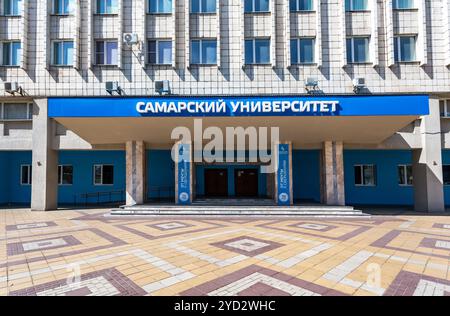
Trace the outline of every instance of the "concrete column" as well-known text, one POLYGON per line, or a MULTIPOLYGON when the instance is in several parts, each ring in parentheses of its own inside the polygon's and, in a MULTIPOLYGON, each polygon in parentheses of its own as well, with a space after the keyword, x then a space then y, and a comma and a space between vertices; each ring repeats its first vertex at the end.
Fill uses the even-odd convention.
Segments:
POLYGON ((129 205, 143 204, 145 200, 145 192, 146 156, 145 143, 142 141, 127 141, 126 144, 126 204, 129 205))
POLYGON ((275 144, 274 152, 277 166, 275 174, 275 201, 277 205, 286 206, 293 204, 293 190, 292 167, 292 143, 290 142, 275 144))
POLYGON ((31 204, 31 210, 36 211, 42 211, 53 210, 57 208, 58 174, 58 152, 52 148, 52 141, 54 133, 52 120, 48 118, 47 105, 47 99, 36 99, 33 108, 32 152, 32 181, 31 204))
POLYGON ((328 205, 345 205, 344 169, 343 154, 343 142, 327 141, 323 143, 321 162, 321 199, 323 204, 328 205))
POLYGON ((445 211, 443 184, 442 155, 441 130, 440 121, 439 100, 435 99, 430 99, 429 109, 431 114, 422 117, 420 128, 421 132, 422 149, 413 150, 413 175, 415 206, 415 210, 433 212, 441 212, 445 211))

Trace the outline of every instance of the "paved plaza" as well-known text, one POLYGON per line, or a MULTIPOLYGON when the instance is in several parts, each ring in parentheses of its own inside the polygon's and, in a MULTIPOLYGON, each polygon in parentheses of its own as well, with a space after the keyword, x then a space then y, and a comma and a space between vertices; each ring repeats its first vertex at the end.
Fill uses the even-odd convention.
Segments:
POLYGON ((49 212, 33 212, 22 210, 0 210, 0 295, 207 295, 230 296, 240 295, 259 296, 296 295, 420 295, 450 296, 450 216, 403 215, 350 218, 323 218, 177 217, 107 217, 107 210, 68 210, 49 212))

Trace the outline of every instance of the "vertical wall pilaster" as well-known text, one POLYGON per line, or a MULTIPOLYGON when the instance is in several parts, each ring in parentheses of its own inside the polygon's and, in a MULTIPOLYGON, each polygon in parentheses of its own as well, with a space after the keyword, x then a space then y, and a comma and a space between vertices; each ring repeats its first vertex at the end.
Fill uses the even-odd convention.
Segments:
POLYGON ((57 208, 58 182, 58 152, 52 148, 53 128, 52 120, 48 117, 47 106, 47 99, 36 99, 33 108, 32 152, 32 183, 31 206, 31 210, 36 211, 43 211, 52 210, 57 208))
POLYGON ((146 170, 145 166, 146 158, 145 160, 146 155, 145 144, 143 141, 128 141, 126 144, 126 204, 129 205, 143 204, 145 200, 145 178, 146 170))
POLYGON ((344 171, 343 152, 343 142, 327 141, 323 143, 321 162, 321 199, 323 204, 330 205, 345 205, 344 171))
POLYGON ((443 186, 442 153, 439 101, 438 99, 430 99, 430 114, 422 117, 420 128, 421 132, 422 149, 413 150, 413 177, 415 204, 415 209, 419 211, 438 212, 443 212, 445 208, 443 186))

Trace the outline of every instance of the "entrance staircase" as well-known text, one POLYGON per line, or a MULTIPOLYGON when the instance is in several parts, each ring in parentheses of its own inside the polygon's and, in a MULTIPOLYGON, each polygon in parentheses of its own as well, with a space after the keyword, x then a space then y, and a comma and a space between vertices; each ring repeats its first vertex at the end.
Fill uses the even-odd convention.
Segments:
POLYGON ((110 215, 146 215, 195 216, 199 215, 208 216, 256 216, 260 217, 269 216, 292 216, 325 217, 350 217, 371 216, 349 206, 329 206, 317 204, 318 205, 308 205, 278 206, 274 204, 273 200, 259 199, 199 199, 194 201, 191 205, 186 206, 170 204, 153 204, 129 206, 121 206, 120 208, 111 210, 110 215))

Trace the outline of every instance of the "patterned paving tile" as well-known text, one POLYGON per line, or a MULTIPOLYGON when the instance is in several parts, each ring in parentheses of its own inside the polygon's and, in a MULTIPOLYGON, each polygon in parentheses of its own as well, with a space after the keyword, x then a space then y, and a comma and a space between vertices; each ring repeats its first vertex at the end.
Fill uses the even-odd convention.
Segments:
POLYGON ((38 228, 51 227, 56 226, 56 223, 52 221, 47 221, 49 222, 42 222, 30 223, 11 225, 6 225, 6 231, 13 231, 29 229, 34 229, 38 228))
POLYGON ((81 244, 74 236, 68 235, 70 236, 65 236, 48 239, 44 239, 22 242, 11 243, 7 244, 7 250, 8 256, 11 256, 34 251, 43 250, 47 250, 65 247, 68 247, 81 244))
POLYGON ((397 276, 390 286, 386 291, 384 295, 387 296, 450 296, 450 281, 448 280, 432 277, 406 271, 401 271, 397 276))
POLYGON ((244 255, 249 256, 255 256, 272 250, 284 246, 282 244, 268 240, 255 238, 247 236, 241 236, 235 238, 213 243, 211 245, 221 248, 244 255))

